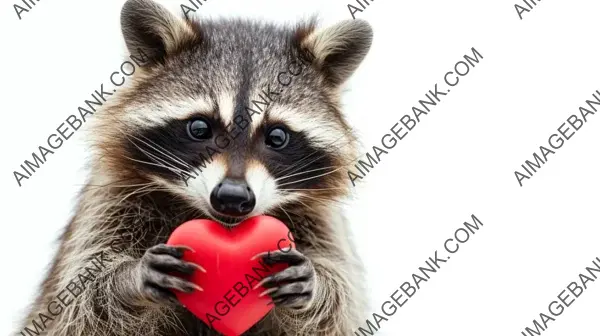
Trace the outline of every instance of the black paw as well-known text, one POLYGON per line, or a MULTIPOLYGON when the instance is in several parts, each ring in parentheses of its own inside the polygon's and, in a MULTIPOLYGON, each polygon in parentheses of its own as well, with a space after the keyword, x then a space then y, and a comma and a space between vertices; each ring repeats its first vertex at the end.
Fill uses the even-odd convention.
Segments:
POLYGON ((193 250, 185 246, 168 246, 164 244, 159 244, 147 250, 141 259, 137 266, 136 271, 138 278, 139 289, 144 299, 157 303, 162 303, 166 301, 174 303, 178 302, 175 295, 171 290, 176 290, 187 293, 197 290, 201 291, 203 289, 193 283, 179 277, 178 275, 191 275, 197 270, 206 272, 202 267, 196 264, 181 260, 185 250, 193 250))
POLYGON ((276 306, 298 309, 304 309, 308 307, 314 295, 316 275, 314 267, 311 261, 296 249, 291 249, 286 252, 282 250, 268 252, 259 254, 265 264, 270 265, 284 263, 290 265, 286 269, 263 279, 255 288, 261 285, 267 289, 259 295, 269 295, 276 306))

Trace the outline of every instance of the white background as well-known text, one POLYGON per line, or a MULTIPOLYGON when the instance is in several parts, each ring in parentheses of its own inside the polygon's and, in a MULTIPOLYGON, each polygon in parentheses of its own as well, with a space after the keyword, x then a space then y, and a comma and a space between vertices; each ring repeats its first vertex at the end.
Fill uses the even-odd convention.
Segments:
MULTIPOLYGON (((378 335, 518 335, 547 309, 547 305, 600 255, 598 199, 600 162, 597 149, 600 142, 600 115, 589 115, 588 122, 520 188, 513 172, 543 146, 561 124, 600 88, 598 25, 599 2, 589 0, 543 1, 520 21, 512 1, 431 0, 427 1, 375 1, 358 17, 368 20, 375 30, 373 48, 348 85, 344 98, 345 111, 367 147, 380 144, 381 137, 437 83, 442 86, 444 74, 474 46, 484 57, 421 123, 370 172, 357 189, 350 216, 360 252, 368 271, 368 288, 373 311, 381 314, 379 306, 437 250, 443 256, 443 242, 474 213, 485 225, 393 316, 383 323, 378 335)), ((73 200, 85 177, 81 129, 48 159, 44 166, 19 188, 12 174, 51 133, 111 76, 126 55, 118 23, 122 1, 41 0, 20 22, 9 1, 3 0, 0 9, 1 62, 0 107, 3 128, 0 185, 3 208, 3 226, 0 334, 14 332, 26 306, 31 302, 57 245, 58 234, 67 223, 74 205, 73 200)), ((199 11, 200 16, 239 16, 291 22, 313 13, 319 13, 325 26, 351 17, 345 2, 335 0, 271 1, 208 0, 199 11)), ((597 280, 555 321, 550 321, 545 335, 598 335, 597 321, 600 308, 600 285, 597 280)), ((179 1, 162 2, 179 13, 179 1)))

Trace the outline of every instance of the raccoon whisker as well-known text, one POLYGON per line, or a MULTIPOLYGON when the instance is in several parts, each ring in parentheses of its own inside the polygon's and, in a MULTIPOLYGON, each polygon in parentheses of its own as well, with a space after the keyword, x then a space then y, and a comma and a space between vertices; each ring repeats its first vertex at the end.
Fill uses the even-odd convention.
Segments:
MULTIPOLYGON (((122 185, 115 185, 115 183, 127 181, 130 179, 123 179, 125 180, 121 180, 101 185, 88 184, 87 186, 92 187, 94 188, 88 188, 82 191, 84 192, 88 192, 96 190, 102 188, 110 187, 121 188, 125 188, 132 187, 148 185, 154 182, 143 183, 143 184, 122 185)), ((78 186, 86 186, 84 185, 75 185, 78 186)))
MULTIPOLYGON (((298 167, 289 173, 293 173, 297 172, 305 167, 326 156, 328 154, 323 154, 315 158, 311 161, 304 164, 304 160, 311 156, 313 154, 317 152, 317 150, 310 155, 299 161, 296 164, 292 165, 292 167, 298 165, 303 164, 302 166, 298 167)), ((285 169, 284 172, 288 170, 290 169, 285 169)))
POLYGON ((160 163, 159 162, 173 170, 171 171, 175 170, 180 174, 184 173, 185 174, 189 176, 193 175, 187 170, 174 165, 169 161, 168 161, 163 158, 154 155, 149 153, 146 155, 150 155, 154 162, 160 163))
MULTIPOLYGON (((332 200, 325 200, 318 198, 311 197, 306 195, 302 195, 302 197, 305 197, 316 203, 317 203, 326 207, 331 206, 332 200)), ((314 205, 313 206, 314 208, 314 205)))
POLYGON ((306 159, 307 159, 313 154, 318 152, 316 151, 315 150, 312 154, 307 156, 297 162, 289 167, 286 168, 280 172, 276 172, 279 174, 282 174, 286 172, 290 171, 290 169, 294 169, 290 172, 292 174, 297 172, 305 167, 327 155, 322 155, 309 162, 305 164, 304 163, 306 159), (305 165, 300 166, 298 166, 302 164, 304 164, 305 165))
POLYGON ((293 221, 289 214, 285 211, 281 205, 277 206, 283 211, 290 221, 291 224, 294 225, 293 221))
POLYGON ((177 167, 167 160, 156 155, 144 149, 143 149, 136 144, 134 142, 134 145, 148 157, 154 161, 158 163, 166 164, 167 165, 174 168, 181 169, 180 167, 177 167))
POLYGON ((144 190, 145 189, 149 188, 151 186, 149 186, 145 187, 139 188, 130 193, 121 199, 117 204, 118 205, 120 204, 129 197, 144 190))
MULTIPOLYGON (((294 171, 298 171, 298 169, 300 169, 309 165, 319 159, 325 156, 326 155, 322 155, 316 158, 312 161, 308 163, 307 163, 303 166, 298 168, 291 172, 293 173, 294 171)), ((354 159, 350 160, 346 163, 347 165, 358 160, 362 157, 362 154, 360 154, 354 159)), ((342 166, 338 168, 344 168, 346 167, 342 166)), ((299 161, 300 162, 303 160, 299 161)))
POLYGON ((297 183, 313 179, 331 174, 344 168, 345 167, 340 167, 336 169, 326 173, 318 175, 303 179, 294 181, 288 182, 282 184, 278 184, 278 187, 282 187, 283 186, 297 183))
MULTIPOLYGON (((173 162, 169 161, 167 157, 161 158, 161 157, 151 153, 137 145, 137 144, 128 137, 128 140, 141 151, 156 162, 158 159, 162 163, 172 167, 184 171, 181 168, 174 165, 173 162)), ((142 142, 143 142, 152 149, 156 149, 142 140, 137 139, 142 142)))
MULTIPOLYGON (((299 194, 300 198, 295 200, 308 208, 314 208, 314 204, 313 206, 310 206, 305 203, 301 200, 302 197, 306 197, 312 199, 310 200, 315 200, 320 203, 328 207, 331 207, 331 203, 327 203, 333 201, 328 199, 324 201, 324 200, 320 198, 310 197, 309 195, 301 194, 299 194)), ((290 213, 303 218, 304 216, 305 218, 305 214, 298 214, 290 211, 290 213)))
POLYGON ((337 203, 345 205, 346 205, 350 204, 348 202, 337 199, 326 198, 322 198, 314 196, 304 194, 300 194, 299 197, 304 197, 321 204, 327 207, 331 207, 333 203, 337 203))
POLYGON ((319 188, 313 189, 309 188, 305 189, 290 189, 284 188, 286 189, 280 189, 283 191, 312 191, 329 190, 345 190, 348 188, 340 187, 338 188, 319 188))
POLYGON ((155 188, 148 190, 147 190, 143 193, 139 193, 139 196, 144 196, 152 192, 159 191, 163 191, 167 192, 172 190, 165 188, 157 187, 159 188, 155 188))
MULTIPOLYGON (((326 148, 330 148, 332 147, 338 149, 340 149, 345 146, 353 143, 354 142, 349 139, 345 139, 347 140, 343 143, 339 145, 333 145, 337 143, 338 143, 341 139, 348 135, 347 132, 342 135, 326 145, 326 148)), ((289 167, 291 169, 298 165, 302 164, 305 159, 308 159, 316 153, 319 151, 315 151, 309 155, 306 156, 295 164, 289 167)), ((321 158, 326 155, 321 155, 321 156, 317 158, 309 163, 307 165, 321 158)))
MULTIPOLYGON (((178 174, 182 173, 182 172, 191 176, 191 174, 187 171, 173 165, 169 162, 156 156, 153 154, 141 148, 134 142, 130 140, 134 145, 135 146, 147 156, 151 159, 158 164, 163 164, 158 167, 163 167, 173 171, 173 169, 176 169, 175 173, 178 174), (166 164, 167 166, 164 165, 166 164)), ((148 164, 152 164, 147 162, 139 161, 139 162, 148 164)), ((134 159, 128 158, 130 159, 135 161, 134 159)))
POLYGON ((192 207, 186 207, 187 209, 181 212, 180 215, 182 218, 186 218, 195 211, 197 211, 198 210, 192 207))
MULTIPOLYGON (((146 136, 142 135, 142 136, 156 146, 165 151, 163 152, 157 148, 153 148, 165 155, 169 156, 180 163, 185 167, 191 168, 195 168, 181 159, 174 154, 158 144, 147 138, 146 136)), ((143 142, 145 141, 141 140, 139 140, 143 142)), ((148 145, 152 147, 151 145, 147 144, 148 145)))
POLYGON ((166 166, 163 164, 147 162, 148 161, 143 161, 127 157, 128 156, 123 156, 126 158, 132 161, 141 163, 158 167, 165 168, 176 174, 184 173, 190 175, 189 172, 185 171, 175 167, 170 167, 166 166))
POLYGON ((196 212, 199 210, 193 207, 188 207, 188 209, 183 212, 182 215, 184 217, 191 213, 196 212))
MULTIPOLYGON (((308 208, 312 208, 309 206, 301 200, 300 199, 296 200, 301 203, 308 208)), ((302 218, 304 218, 304 215, 298 215, 300 214, 291 213, 302 218)))
POLYGON ((167 156, 162 156, 163 158, 168 159, 174 160, 173 163, 180 164, 183 166, 183 169, 193 170, 196 168, 195 167, 187 163, 179 158, 173 154, 168 152, 166 153, 162 153, 161 151, 157 151, 167 156))
POLYGON ((277 181, 289 178, 295 176, 321 170, 333 168, 338 168, 334 166, 330 166, 328 167, 318 168, 293 174, 280 177, 274 180, 277 181))
POLYGON ((152 184, 152 182, 148 182, 150 183, 137 184, 123 185, 108 184, 104 185, 98 185, 88 184, 88 186, 91 186, 97 188, 109 187, 124 188, 131 187, 144 186, 150 184, 152 184))
MULTIPOLYGON (((313 151, 312 153, 306 156, 294 164, 280 172, 280 173, 284 173, 289 170, 293 169, 302 164, 312 156, 317 153, 319 152, 317 151, 313 151)), ((320 159, 327 155, 323 154, 313 160, 307 163, 303 166, 298 168, 291 172, 292 173, 293 173, 320 159)), ((341 136, 329 144, 328 147, 330 147, 344 137, 344 135, 341 136)), ((351 143, 349 140, 346 144, 346 145, 351 143)), ((342 147, 334 147, 338 149, 342 147)))
MULTIPOLYGON (((159 191, 162 189, 156 188, 148 190, 149 191, 144 194, 142 194, 141 193, 141 192, 146 190, 156 185, 152 182, 145 184, 141 184, 142 187, 140 188, 135 189, 134 194, 135 192, 139 193, 142 195, 145 195, 153 191, 159 191)), ((161 190, 165 191, 169 191, 170 190, 164 189, 161 190)), ((123 194, 119 194, 115 196, 119 196, 123 194)), ((126 200, 124 199, 120 201, 122 201, 126 200)), ((119 203, 120 204, 122 202, 119 202, 119 203)))

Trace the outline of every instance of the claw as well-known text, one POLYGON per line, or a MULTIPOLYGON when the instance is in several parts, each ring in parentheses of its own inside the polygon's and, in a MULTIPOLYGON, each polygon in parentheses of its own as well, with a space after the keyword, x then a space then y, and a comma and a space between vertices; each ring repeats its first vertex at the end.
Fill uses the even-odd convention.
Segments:
POLYGON ((259 293, 259 297, 262 297, 278 290, 280 288, 278 287, 272 287, 274 288, 270 288, 264 291, 260 294, 259 293))
POLYGON ((199 286, 193 283, 190 283, 192 287, 196 289, 198 291, 202 292, 204 291, 203 288, 202 288, 199 286))
POLYGON ((182 245, 175 245, 177 246, 172 246, 173 248, 187 250, 192 252, 195 253, 195 250, 192 248, 188 246, 182 245))
POLYGON ((278 252, 276 251, 278 250, 274 250, 272 251, 268 251, 259 253, 252 257, 250 260, 254 260, 258 258, 262 258, 262 257, 270 255, 272 253, 278 252))
POLYGON ((195 268, 204 273, 207 273, 207 271, 201 266, 197 264, 191 262, 187 262, 190 264, 195 268))
POLYGON ((260 281, 257 285, 253 287, 253 290, 255 290, 260 287, 264 285, 267 281, 268 282, 272 280, 272 277, 266 277, 260 281))

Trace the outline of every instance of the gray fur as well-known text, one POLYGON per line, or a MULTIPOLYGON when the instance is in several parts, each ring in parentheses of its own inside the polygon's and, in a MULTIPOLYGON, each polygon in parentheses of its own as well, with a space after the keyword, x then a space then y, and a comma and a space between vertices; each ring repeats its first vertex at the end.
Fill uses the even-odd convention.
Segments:
POLYGON ((185 114, 198 112, 229 120, 242 115, 261 89, 273 83, 278 73, 306 48, 316 56, 278 99, 228 148, 211 165, 221 165, 228 176, 245 173, 252 165, 261 164, 271 173, 276 170, 267 155, 254 147, 262 124, 274 121, 293 124, 311 148, 310 155, 287 167, 296 169, 273 181, 311 175, 300 187, 285 188, 286 183, 277 183, 277 193, 267 194, 280 202, 260 212, 280 218, 294 234, 297 250, 285 257, 273 255, 274 262, 289 261, 293 266, 264 281, 277 305, 266 317, 244 335, 286 336, 297 335, 345 336, 351 334, 363 318, 365 300, 362 289, 362 266, 354 251, 346 221, 338 205, 349 193, 349 186, 343 173, 356 155, 356 139, 339 109, 339 92, 343 83, 359 65, 370 47, 372 33, 368 24, 360 20, 343 22, 318 33, 310 21, 293 28, 242 20, 195 22, 179 19, 149 0, 128 0, 124 7, 122 17, 123 32, 129 49, 142 48, 152 60, 134 75, 131 87, 119 92, 102 112, 96 113, 91 130, 93 156, 91 177, 80 196, 75 215, 62 236, 59 250, 39 295, 23 325, 30 326, 66 286, 101 256, 104 266, 71 304, 49 322, 39 335, 58 336, 112 336, 133 335, 206 336, 217 335, 169 296, 155 288, 175 288, 185 291, 194 290, 192 285, 174 277, 166 277, 156 269, 166 266, 189 272, 198 266, 180 261, 181 251, 162 245, 177 226, 190 219, 212 217, 205 203, 178 179, 169 178, 131 162, 131 144, 149 141, 174 170, 190 164, 162 150, 144 134, 172 119, 185 119, 185 114), (326 159, 329 171, 310 167, 317 159, 326 159), (128 237, 122 250, 113 248, 124 236, 128 237), (223 104, 225 97, 232 97, 231 105, 223 104), (234 110, 229 116, 224 109, 226 105, 234 110), (281 281, 292 283, 281 287, 281 281))

